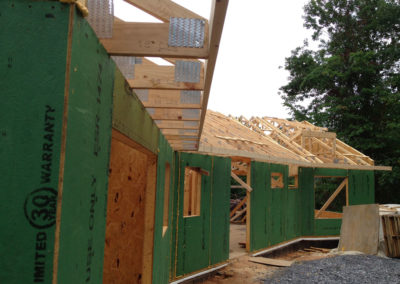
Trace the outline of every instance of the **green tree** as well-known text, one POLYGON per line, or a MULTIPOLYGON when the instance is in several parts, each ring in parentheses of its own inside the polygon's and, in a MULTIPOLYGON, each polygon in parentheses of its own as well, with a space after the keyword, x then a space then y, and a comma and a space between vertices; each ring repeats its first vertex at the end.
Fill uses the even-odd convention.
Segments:
POLYGON ((376 176, 376 201, 381 203, 388 202, 400 202, 400 4, 400 0, 311 0, 304 8, 304 26, 313 31, 312 40, 318 42, 318 50, 310 50, 307 41, 302 46, 293 50, 291 56, 286 58, 284 68, 290 72, 289 83, 281 87, 284 105, 288 107, 293 117, 298 120, 307 120, 337 133, 338 137, 362 152, 372 157, 377 165, 388 165, 393 167, 393 172, 378 172, 376 176))

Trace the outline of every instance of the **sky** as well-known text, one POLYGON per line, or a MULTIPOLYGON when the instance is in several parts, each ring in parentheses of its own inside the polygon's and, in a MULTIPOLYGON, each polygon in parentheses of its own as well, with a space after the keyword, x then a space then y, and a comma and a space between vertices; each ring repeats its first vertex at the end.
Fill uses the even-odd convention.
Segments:
MULTIPOLYGON (((304 39, 309 38, 312 32, 303 27, 303 7, 307 0, 281 0, 277 1, 257 0, 230 0, 225 21, 209 99, 208 108, 226 115, 230 114, 236 116, 243 115, 248 118, 252 116, 266 116, 282 118, 289 118, 289 112, 283 105, 283 101, 278 93, 280 87, 288 82, 289 73, 278 66, 283 66, 285 62, 285 57, 289 57, 292 50, 303 44, 304 39)), ((125 20, 155 22, 152 17, 141 13, 122 0, 114 0, 114 12, 116 16, 125 20)), ((206 18, 210 17, 211 0, 173 0, 177 3, 206 18)))

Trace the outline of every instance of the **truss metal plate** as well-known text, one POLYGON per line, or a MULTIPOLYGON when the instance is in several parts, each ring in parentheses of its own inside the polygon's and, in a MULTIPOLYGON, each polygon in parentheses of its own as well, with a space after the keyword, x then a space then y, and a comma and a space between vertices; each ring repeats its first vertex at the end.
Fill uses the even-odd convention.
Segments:
POLYGON ((187 61, 177 60, 175 66, 175 81, 178 82, 185 82, 196 83, 200 82, 201 64, 201 62, 191 61, 187 61))
POLYGON ((182 90, 180 96, 180 103, 183 104, 200 104, 201 102, 201 91, 186 90, 182 90))
POLYGON ((136 61, 136 57, 128 56, 111 56, 112 58, 115 62, 119 69, 126 79, 134 79, 134 72, 136 61))
POLYGON ((200 110, 198 109, 183 109, 182 111, 182 115, 184 119, 199 119, 200 117, 200 110))
POLYGON ((112 38, 113 25, 114 19, 114 13, 113 0, 87 0, 87 6, 89 13, 88 17, 88 21, 98 37, 101 38, 112 38))
POLYGON ((155 108, 146 108, 146 109, 151 116, 153 116, 155 113, 155 108))
POLYGON ((147 89, 134 89, 134 91, 135 93, 142 102, 147 102, 148 100, 149 94, 149 90, 147 89))
POLYGON ((201 19, 187 18, 182 18, 170 17, 169 36, 168 45, 174 47, 181 47, 202 48, 204 45, 204 37, 205 21, 201 19))
POLYGON ((199 122, 193 121, 184 121, 183 123, 184 127, 199 127, 199 122))

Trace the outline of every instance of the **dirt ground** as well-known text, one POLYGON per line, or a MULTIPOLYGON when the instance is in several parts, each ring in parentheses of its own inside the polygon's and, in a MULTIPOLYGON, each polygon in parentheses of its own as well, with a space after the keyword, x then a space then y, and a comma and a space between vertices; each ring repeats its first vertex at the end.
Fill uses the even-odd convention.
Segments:
MULTIPOLYGON (((282 267, 278 267, 255 263, 249 261, 249 255, 244 255, 236 258, 230 259, 229 265, 218 271, 207 279, 195 281, 195 283, 214 284, 218 283, 241 284, 248 284, 263 283, 262 280, 270 277, 274 273, 283 269, 282 267)), ((280 257, 278 259, 290 260, 300 262, 319 259, 329 257, 327 253, 323 253, 300 251, 296 251, 280 257)))

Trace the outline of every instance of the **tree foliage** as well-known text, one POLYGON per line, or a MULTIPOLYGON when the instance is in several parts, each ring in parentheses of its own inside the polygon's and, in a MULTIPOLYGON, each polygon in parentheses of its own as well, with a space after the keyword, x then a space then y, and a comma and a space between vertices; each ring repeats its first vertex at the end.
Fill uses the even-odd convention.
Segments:
POLYGON ((313 31, 312 40, 319 42, 318 50, 310 50, 307 42, 301 47, 296 48, 285 62, 285 69, 290 72, 289 83, 281 87, 284 105, 288 107, 293 117, 298 120, 307 120, 337 133, 338 137, 374 159, 376 164, 393 166, 393 172, 379 172, 376 177, 377 202, 400 202, 400 4, 400 0, 311 0, 304 8, 304 26, 313 31))

